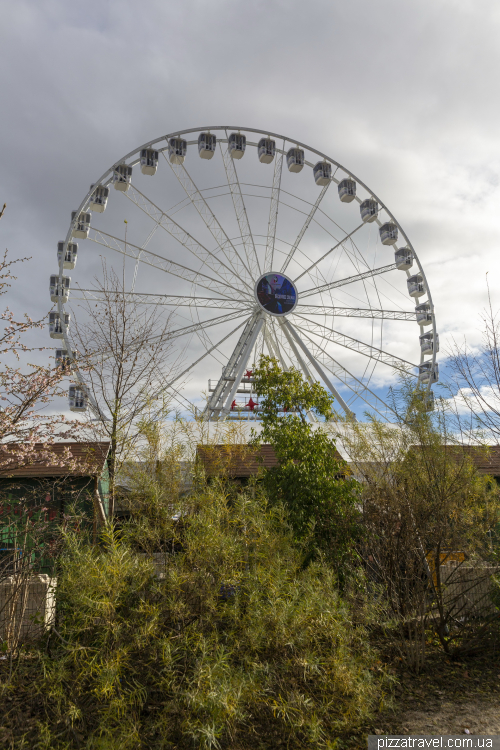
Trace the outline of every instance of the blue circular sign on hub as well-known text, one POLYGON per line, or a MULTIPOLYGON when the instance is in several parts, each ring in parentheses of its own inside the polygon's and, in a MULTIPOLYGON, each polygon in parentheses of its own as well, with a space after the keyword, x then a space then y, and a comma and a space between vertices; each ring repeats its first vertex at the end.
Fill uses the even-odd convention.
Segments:
POLYGON ((292 312, 296 305, 298 300, 298 293, 292 281, 285 275, 278 273, 268 273, 261 276, 258 280, 255 287, 255 296, 258 302, 265 311, 273 315, 282 316, 292 312))

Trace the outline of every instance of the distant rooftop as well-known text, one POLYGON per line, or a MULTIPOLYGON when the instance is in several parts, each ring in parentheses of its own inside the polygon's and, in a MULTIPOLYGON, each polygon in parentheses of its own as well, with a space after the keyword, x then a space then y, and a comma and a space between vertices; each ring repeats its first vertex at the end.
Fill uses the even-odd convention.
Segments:
POLYGON ((74 476, 97 476, 102 473, 109 450, 110 442, 59 442, 48 446, 41 443, 33 445, 34 453, 42 453, 43 459, 31 463, 25 462, 20 466, 14 465, 10 466, 8 458, 9 452, 14 453, 16 448, 21 446, 16 443, 8 443, 0 446, 0 477, 52 477, 69 475, 74 476), (65 449, 68 449, 69 457, 65 458, 65 449))

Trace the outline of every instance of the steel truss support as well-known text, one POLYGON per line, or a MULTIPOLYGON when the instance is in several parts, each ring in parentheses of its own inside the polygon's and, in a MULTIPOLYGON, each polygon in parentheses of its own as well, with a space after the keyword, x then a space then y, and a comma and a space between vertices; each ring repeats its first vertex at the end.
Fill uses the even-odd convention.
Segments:
POLYGON ((338 379, 351 390, 356 398, 361 398, 368 406, 379 414, 383 419, 387 420, 387 416, 370 402, 363 394, 369 394, 382 410, 389 410, 397 416, 393 410, 372 391, 327 352, 304 331, 300 327, 296 327, 309 344, 317 361, 321 363, 338 379), (353 382, 358 385, 354 388, 353 382))
POLYGON ((364 272, 329 283, 318 286, 300 293, 300 298, 302 299, 317 293, 329 291, 329 290, 340 287, 378 275, 383 274, 396 269, 396 263, 392 263, 375 269, 370 269, 364 272))
POLYGON ((382 362, 404 372, 408 372, 416 367, 416 365, 369 344, 365 343, 315 322, 310 321, 306 318, 300 315, 294 316, 300 319, 302 326, 311 333, 318 335, 323 339, 339 345, 368 357, 374 360, 382 362))
POLYGON ((286 364, 279 346, 273 339, 271 331, 269 330, 270 326, 267 326, 267 321, 264 330, 264 336, 270 355, 279 361, 284 372, 288 371, 288 367, 286 364))
POLYGON ((328 188, 331 183, 324 186, 304 223, 281 269, 281 273, 285 273, 287 268, 293 257, 304 235, 313 219, 316 212, 328 188))
POLYGON ((175 376, 175 378, 168 382, 165 388, 167 389, 171 387, 180 378, 185 375, 204 359, 206 357, 214 351, 244 325, 244 321, 231 331, 227 334, 219 341, 201 355, 196 361, 192 363, 185 369, 180 373, 175 376))
POLYGON ((221 279, 230 284, 234 284, 235 280, 241 280, 252 293, 251 286, 234 268, 230 267, 212 252, 199 242, 180 225, 153 202, 135 186, 131 185, 125 196, 154 221, 156 225, 164 230, 184 247, 195 257, 201 260, 213 271, 219 275, 221 279))
POLYGON ((354 412, 351 411, 346 403, 332 384, 330 379, 319 363, 317 361, 310 352, 298 334, 288 321, 284 319, 283 325, 289 332, 309 360, 311 364, 328 387, 344 411, 347 417, 355 421, 356 419, 354 412))
POLYGON ((204 412, 204 418, 206 422, 212 417, 223 419, 229 414, 232 402, 240 383, 255 343, 265 321, 265 314, 260 311, 253 314, 246 324, 238 342, 226 366, 223 370, 214 392, 204 412))
POLYGON ((187 195, 193 204, 227 260, 238 277, 244 279, 247 286, 253 286, 253 280, 250 271, 217 219, 205 199, 200 192, 184 165, 172 165, 163 153, 164 157, 184 189, 187 195))
POLYGON ((294 284, 301 278, 312 271, 316 267, 320 264, 319 263, 327 257, 346 241, 352 237, 355 233, 366 224, 362 223, 357 227, 350 233, 346 235, 343 239, 338 242, 331 248, 320 258, 312 264, 298 276, 294 280, 294 284))
MULTIPOLYGON (((280 325, 287 340, 306 378, 310 385, 314 385, 314 380, 296 345, 287 328, 284 324, 282 320, 280 320, 280 325)), ((309 418, 312 423, 318 421, 316 416, 310 409, 307 413, 309 418)))
POLYGON ((278 215, 283 159, 283 151, 278 155, 276 153, 275 160, 273 182, 270 207, 266 248, 264 266, 264 273, 272 271, 274 259, 274 253, 277 221, 278 215))
POLYGON ((287 340, 302 370, 308 382, 312 385, 314 382, 314 380, 295 343, 288 329, 284 324, 282 320, 280 320, 280 325, 287 340))
MULTIPOLYGON (((166 295, 149 293, 129 292, 122 294, 120 291, 119 296, 126 299, 124 301, 136 304, 202 308, 240 310, 242 309, 242 304, 236 304, 234 300, 219 298, 210 298, 196 297, 188 295, 183 296, 179 295, 166 295)), ((97 301, 103 301, 109 298, 112 293, 105 290, 87 289, 78 288, 72 291, 72 299, 87 299, 86 296, 78 297, 75 293, 75 291, 83 295, 87 295, 97 301)), ((249 301, 248 303, 243 302, 243 306, 248 305, 248 313, 255 304, 249 301)))
POLYGON ((312 305, 302 304, 299 302, 294 312, 299 314, 316 315, 329 315, 339 317, 347 317, 390 320, 399 320, 416 322, 416 312, 408 312, 401 310, 389 310, 373 308, 368 309, 360 308, 348 308, 333 306, 312 305))
POLYGON ((224 151, 219 143, 221 151, 228 184, 231 194, 242 241, 250 268, 250 275, 255 282, 261 274, 260 265, 248 219, 246 208, 244 203, 240 185, 234 162, 227 147, 224 151))
POLYGON ((136 260, 140 259, 144 263, 184 280, 195 283, 211 292, 215 292, 230 299, 234 299, 234 285, 228 284, 195 270, 165 258, 164 257, 107 233, 91 227, 90 240, 114 251, 136 260))

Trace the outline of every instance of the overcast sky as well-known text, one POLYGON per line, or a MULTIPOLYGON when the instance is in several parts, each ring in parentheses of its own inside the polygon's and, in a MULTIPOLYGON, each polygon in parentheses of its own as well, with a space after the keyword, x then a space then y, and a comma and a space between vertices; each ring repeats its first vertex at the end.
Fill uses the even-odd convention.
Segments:
POLYGON ((485 275, 488 271, 496 307, 500 307, 499 131, 500 5, 492 0, 377 0, 318 0, 212 1, 131 0, 0 0, 1 203, 9 205, 0 226, 2 243, 13 256, 31 255, 34 259, 22 269, 11 299, 12 306, 39 318, 49 308, 48 275, 55 270, 54 249, 67 230, 70 211, 79 204, 90 184, 118 158, 144 142, 169 132, 209 124, 236 123, 281 133, 309 144, 347 165, 384 200, 409 235, 424 266, 433 296, 443 350, 451 336, 466 336, 473 345, 479 338, 479 313, 486 303, 485 275))

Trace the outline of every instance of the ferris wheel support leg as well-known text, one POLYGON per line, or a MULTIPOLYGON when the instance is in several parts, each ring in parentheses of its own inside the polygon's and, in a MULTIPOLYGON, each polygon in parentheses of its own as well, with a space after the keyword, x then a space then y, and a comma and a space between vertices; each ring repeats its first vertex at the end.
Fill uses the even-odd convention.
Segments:
MULTIPOLYGON (((287 328, 284 324, 284 321, 280 319, 279 323, 292 350, 297 359, 307 381, 312 385, 314 381, 310 372, 308 368, 296 346, 287 328)), ((318 421, 316 415, 311 411, 307 412, 310 421, 314 422, 318 421)))
POLYGON ((275 359, 279 360, 282 368, 285 373, 288 369, 280 350, 278 345, 276 346, 272 336, 269 330, 268 331, 266 325, 264 328, 264 335, 267 346, 270 353, 275 359))
POLYGON ((205 422, 212 418, 223 418, 229 411, 234 395, 229 399, 232 393, 236 391, 256 340, 264 322, 264 315, 256 312, 248 320, 227 365, 223 370, 212 397, 207 405, 203 414, 203 418, 205 422), (237 373, 241 371, 238 381, 237 373), (226 411, 227 401, 229 405, 226 411))
POLYGON ((348 418, 355 420, 355 416, 333 385, 323 369, 313 356, 295 330, 287 320, 283 321, 283 325, 290 333, 309 360, 311 364, 328 387, 344 411, 348 418))
POLYGON ((256 319, 252 330, 244 346, 242 347, 241 354, 235 364, 233 371, 230 375, 234 374, 234 382, 228 395, 226 403, 221 412, 220 416, 223 420, 229 414, 233 400, 240 384, 244 371, 247 366, 253 347, 265 321, 264 315, 259 315, 256 319))

